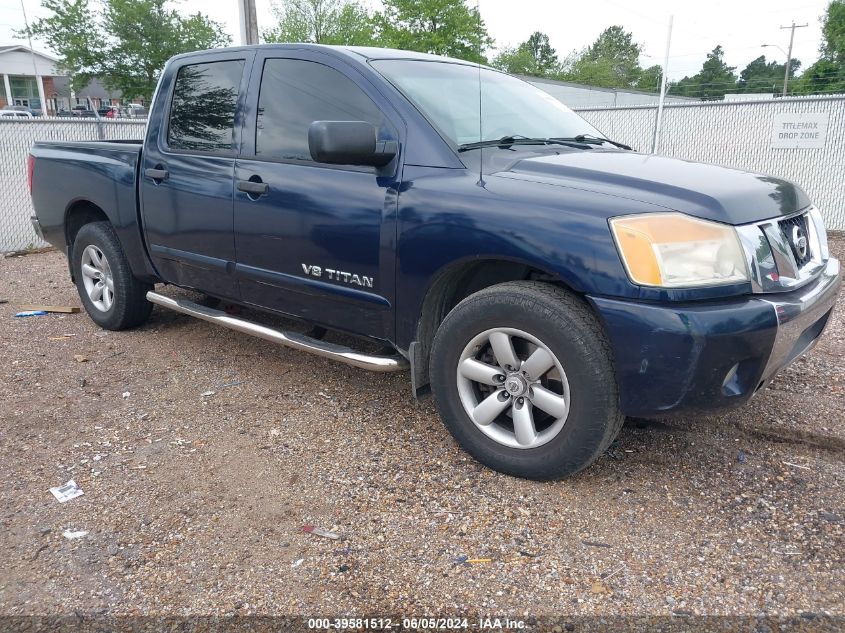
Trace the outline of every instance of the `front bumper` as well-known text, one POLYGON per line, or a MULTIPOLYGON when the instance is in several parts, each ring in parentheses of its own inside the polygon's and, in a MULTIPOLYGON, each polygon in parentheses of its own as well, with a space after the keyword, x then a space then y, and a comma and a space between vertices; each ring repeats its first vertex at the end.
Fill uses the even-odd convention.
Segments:
POLYGON ((718 303, 713 302, 676 305, 639 303, 598 297, 587 297, 602 319, 613 349, 622 412, 627 416, 648 417, 696 410, 703 411, 726 408, 744 403, 775 374, 814 346, 825 329, 840 289, 842 278, 839 261, 831 257, 817 278, 808 285, 788 293, 760 295, 718 303))

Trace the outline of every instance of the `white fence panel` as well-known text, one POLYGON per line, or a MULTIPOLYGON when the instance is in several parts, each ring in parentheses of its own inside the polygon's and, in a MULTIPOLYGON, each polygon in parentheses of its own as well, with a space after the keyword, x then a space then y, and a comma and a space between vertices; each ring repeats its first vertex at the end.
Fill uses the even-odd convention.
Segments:
MULTIPOLYGON (((712 163, 785 178, 801 186, 823 213, 828 229, 845 230, 845 97, 839 95, 834 97, 803 97, 781 98, 768 101, 675 103, 664 106, 659 154, 684 159, 712 163), (772 148, 772 129, 776 114, 828 113, 828 126, 823 147, 815 149, 772 148)), ((650 153, 656 115, 656 106, 633 106, 631 107, 578 109, 578 113, 610 138, 630 145, 639 151, 650 153)))
POLYGON ((146 123, 142 120, 114 120, 98 122, 94 119, 40 119, 0 120, 0 253, 48 245, 38 239, 33 230, 29 218, 34 214, 27 186, 27 156, 34 142, 51 140, 66 141, 133 139, 143 139, 146 123))

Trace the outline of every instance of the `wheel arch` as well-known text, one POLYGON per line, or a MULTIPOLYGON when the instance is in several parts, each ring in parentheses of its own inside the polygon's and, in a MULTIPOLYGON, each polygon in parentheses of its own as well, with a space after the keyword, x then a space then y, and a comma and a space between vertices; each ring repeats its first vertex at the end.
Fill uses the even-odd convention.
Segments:
POLYGON ((70 249, 80 229, 86 224, 99 221, 111 221, 105 211, 98 205, 88 199, 80 198, 72 201, 66 208, 64 225, 66 242, 70 249))
POLYGON ((66 207, 64 218, 64 227, 66 248, 71 279, 75 281, 70 260, 72 254, 73 244, 81 228, 86 225, 95 222, 108 222, 117 235, 134 275, 146 283, 157 283, 160 279, 147 256, 146 250, 142 240, 140 223, 132 222, 128 224, 121 223, 116 213, 110 210, 108 206, 95 202, 89 198, 74 198, 66 207))
POLYGON ((64 227, 65 233, 65 241, 67 246, 68 264, 71 281, 76 281, 71 260, 72 259, 73 245, 77 235, 83 226, 90 223, 102 221, 111 222, 105 211, 98 205, 87 199, 79 198, 72 201, 67 207, 65 211, 64 227))
POLYGON ((450 263, 439 270, 433 277, 423 297, 418 313, 413 341, 410 345, 408 354, 411 365, 412 388, 415 396, 419 396, 429 384, 429 358, 433 340, 439 326, 450 311, 465 298, 485 288, 504 282, 530 280, 543 281, 580 295, 561 275, 528 261, 512 258, 493 256, 467 259, 450 263))

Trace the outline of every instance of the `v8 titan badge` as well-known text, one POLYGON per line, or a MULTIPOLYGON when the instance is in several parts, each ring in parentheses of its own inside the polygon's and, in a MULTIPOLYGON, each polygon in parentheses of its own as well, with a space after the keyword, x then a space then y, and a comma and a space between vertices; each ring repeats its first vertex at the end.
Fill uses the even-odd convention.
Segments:
POLYGON ((301 264, 304 273, 310 276, 320 278, 325 275, 328 280, 341 281, 348 284, 371 288, 373 287, 373 277, 365 276, 318 266, 304 264, 301 264))

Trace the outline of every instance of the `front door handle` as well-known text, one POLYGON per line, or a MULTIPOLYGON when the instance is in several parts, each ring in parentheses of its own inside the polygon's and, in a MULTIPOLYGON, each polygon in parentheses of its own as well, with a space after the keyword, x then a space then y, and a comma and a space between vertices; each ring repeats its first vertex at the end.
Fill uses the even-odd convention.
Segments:
POLYGON ((156 168, 149 168, 145 169, 144 173, 146 177, 159 181, 167 179, 170 173, 165 169, 158 167, 156 168))
POLYGON ((269 189, 268 183, 250 180, 239 180, 237 186, 238 190, 254 196, 259 196, 267 193, 269 189))

